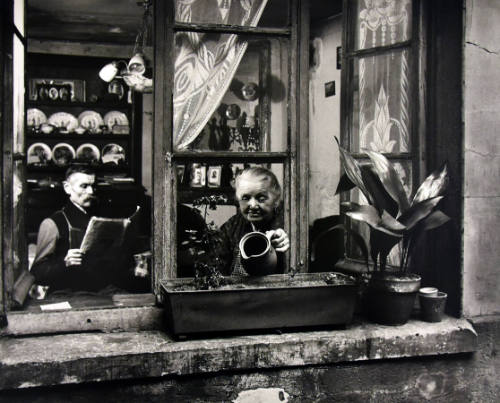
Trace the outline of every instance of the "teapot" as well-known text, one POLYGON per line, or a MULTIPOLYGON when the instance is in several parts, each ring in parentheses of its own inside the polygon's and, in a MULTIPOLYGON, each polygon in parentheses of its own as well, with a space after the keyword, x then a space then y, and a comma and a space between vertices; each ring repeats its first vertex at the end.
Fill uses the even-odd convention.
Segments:
POLYGON ((258 276, 263 275, 274 274, 277 267, 277 254, 268 237, 263 233, 256 231, 245 234, 241 239, 239 245, 242 266, 249 275, 258 276))

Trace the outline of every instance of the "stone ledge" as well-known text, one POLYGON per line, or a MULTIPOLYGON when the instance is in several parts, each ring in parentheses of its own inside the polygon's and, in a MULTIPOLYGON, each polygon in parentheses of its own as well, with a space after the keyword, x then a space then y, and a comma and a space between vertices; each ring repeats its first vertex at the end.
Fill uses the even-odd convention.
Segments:
POLYGON ((442 322, 433 324, 414 320, 402 326, 394 327, 355 322, 345 330, 317 331, 257 335, 183 341, 175 341, 168 335, 160 331, 109 333, 84 333, 18 338, 0 338, 0 389, 6 389, 65 384, 193 374, 233 370, 251 370, 269 368, 332 364, 340 362, 449 354, 475 351, 477 347, 477 335, 471 324, 466 320, 446 317, 442 322))

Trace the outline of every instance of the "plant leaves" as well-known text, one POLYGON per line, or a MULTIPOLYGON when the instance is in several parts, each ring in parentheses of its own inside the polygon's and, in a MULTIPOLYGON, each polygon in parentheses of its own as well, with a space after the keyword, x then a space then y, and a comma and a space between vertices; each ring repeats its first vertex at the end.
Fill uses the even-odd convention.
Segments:
POLYGON ((428 216, 436 206, 443 197, 444 196, 439 196, 431 199, 427 199, 420 202, 411 206, 408 210, 399 217, 399 221, 405 225, 408 231, 412 230, 417 223, 428 216))
POLYGON ((422 227, 423 231, 425 231, 433 229, 438 227, 444 224, 450 220, 450 217, 445 214, 442 211, 438 210, 434 211, 422 221, 422 227))
POLYGON ((350 181, 355 184, 366 197, 370 204, 373 202, 371 196, 368 192, 364 184, 359 164, 346 150, 341 147, 337 138, 335 137, 337 142, 340 153, 340 155, 344 169, 350 181))
POLYGON ((449 179, 446 163, 443 167, 435 171, 430 175, 426 178, 417 191, 412 202, 412 206, 413 205, 422 201, 436 197, 442 195, 445 191, 448 185, 449 179))
POLYGON ((402 238, 398 236, 393 236, 389 234, 370 228, 370 249, 372 258, 375 263, 375 269, 376 267, 377 258, 379 261, 379 270, 382 271, 385 269, 388 254, 392 249, 402 238), (379 255, 381 257, 378 259, 379 255))
POLYGON ((342 192, 351 190, 352 189, 356 187, 356 185, 351 181, 346 173, 343 173, 340 179, 335 193, 336 195, 342 192))
POLYGON ((374 229, 388 234, 389 235, 397 237, 402 237, 402 232, 406 227, 396 220, 396 219, 385 212, 381 216, 375 207, 370 205, 362 205, 353 208, 345 214, 353 219, 364 222, 374 229))
POLYGON ((378 152, 368 150, 364 150, 372 161, 375 170, 380 180, 391 197, 398 203, 399 209, 403 214, 409 207, 409 202, 400 177, 393 165, 385 156, 378 152))
POLYGON ((367 190, 370 194, 373 200, 373 204, 381 215, 384 210, 394 217, 396 217, 399 209, 398 205, 387 192, 382 184, 371 163, 367 165, 361 165, 360 170, 361 168, 362 178, 367 190))

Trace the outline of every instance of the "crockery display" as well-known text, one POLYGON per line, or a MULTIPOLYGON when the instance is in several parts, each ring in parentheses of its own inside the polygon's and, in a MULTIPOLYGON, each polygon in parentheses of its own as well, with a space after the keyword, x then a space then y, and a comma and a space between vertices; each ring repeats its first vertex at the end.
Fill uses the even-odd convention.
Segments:
POLYGON ((79 160, 88 162, 93 163, 99 162, 100 158, 100 152, 99 150, 94 144, 90 143, 86 143, 79 146, 76 151, 76 158, 79 160))
POLYGON ((78 119, 73 115, 69 113, 65 112, 59 112, 52 114, 49 118, 47 122, 58 128, 60 132, 73 132, 78 126, 78 119))
POLYGON ((64 143, 58 143, 53 147, 52 152, 52 160, 56 166, 65 166, 69 164, 75 158, 76 154, 74 148, 70 144, 64 143))
POLYGON ((101 153, 102 157, 101 158, 103 163, 112 163, 117 164, 125 162, 126 158, 125 151, 123 147, 117 144, 113 143, 109 143, 104 146, 101 153))
POLYGON ((27 162, 30 166, 30 164, 45 164, 52 159, 52 153, 50 147, 44 143, 38 142, 33 144, 28 148, 27 153, 27 162))
POLYGON ((91 133, 100 133, 101 131, 100 127, 104 125, 103 117, 97 112, 91 110, 87 110, 79 114, 78 118, 79 126, 85 129, 91 133))
POLYGON ((28 127, 37 127, 41 125, 46 122, 47 122, 47 118, 44 112, 39 109, 35 108, 31 108, 27 110, 27 123, 28 127))
POLYGON ((128 127, 129 126, 129 122, 127 116, 123 112, 117 111, 110 111, 104 115, 104 124, 108 126, 110 132, 116 133, 114 132, 116 131, 112 129, 116 126, 124 126, 128 127))

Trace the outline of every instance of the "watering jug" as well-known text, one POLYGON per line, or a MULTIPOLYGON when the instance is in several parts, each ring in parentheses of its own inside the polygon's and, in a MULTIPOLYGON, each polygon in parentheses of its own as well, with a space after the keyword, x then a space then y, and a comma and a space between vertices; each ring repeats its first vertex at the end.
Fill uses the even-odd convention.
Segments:
POLYGON ((277 267, 277 257, 276 252, 269 239, 264 233, 258 232, 251 232, 244 235, 241 239, 239 245, 242 266, 248 274, 257 276, 261 275, 274 274, 277 267))

